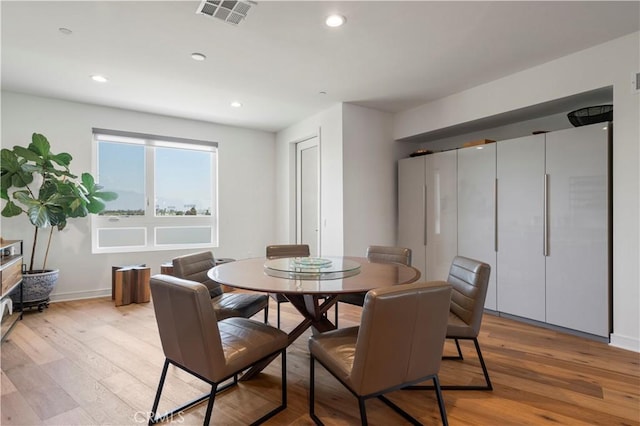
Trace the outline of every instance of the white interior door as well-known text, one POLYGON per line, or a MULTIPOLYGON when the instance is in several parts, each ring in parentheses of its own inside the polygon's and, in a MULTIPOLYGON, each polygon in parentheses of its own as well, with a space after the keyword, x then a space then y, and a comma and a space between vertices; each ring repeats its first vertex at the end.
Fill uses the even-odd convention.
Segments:
POLYGON ((308 244, 310 249, 310 256, 318 256, 320 252, 319 247, 320 243, 319 224, 319 170, 318 137, 315 137, 296 144, 296 197, 297 203, 296 210, 297 222, 296 240, 298 244, 308 244))

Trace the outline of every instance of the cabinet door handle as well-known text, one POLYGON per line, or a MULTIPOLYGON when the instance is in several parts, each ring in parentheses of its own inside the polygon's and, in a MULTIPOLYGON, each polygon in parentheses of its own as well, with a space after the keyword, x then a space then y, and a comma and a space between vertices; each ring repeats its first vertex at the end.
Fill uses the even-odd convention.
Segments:
POLYGON ((549 174, 544 174, 543 208, 544 209, 543 214, 543 254, 545 257, 549 256, 549 236, 549 232, 548 197, 549 193, 548 189, 549 179, 549 174))
POLYGON ((496 177, 494 184, 494 251, 498 253, 498 180, 496 177))
POLYGON ((423 209, 424 215, 423 213, 424 228, 423 241, 425 246, 426 246, 428 242, 428 238, 427 233, 428 235, 427 204, 427 185, 423 185, 423 209))

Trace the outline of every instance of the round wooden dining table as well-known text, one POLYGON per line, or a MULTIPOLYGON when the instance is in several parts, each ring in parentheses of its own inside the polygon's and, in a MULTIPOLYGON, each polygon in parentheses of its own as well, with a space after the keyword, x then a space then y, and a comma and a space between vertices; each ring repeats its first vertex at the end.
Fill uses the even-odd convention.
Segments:
MULTIPOLYGON (((302 315, 302 320, 288 335, 288 344, 292 343, 311 326, 314 333, 329 331, 337 327, 328 319, 326 313, 338 300, 339 294, 362 293, 370 290, 415 282, 420 278, 420 272, 415 268, 397 263, 384 263, 370 262, 367 258, 355 257, 323 257, 323 258, 296 258, 302 262, 306 259, 310 262, 316 260, 332 263, 327 269, 319 264, 317 269, 305 268, 288 270, 285 262, 293 262, 295 258, 277 260, 262 258, 255 258, 240 260, 216 266, 208 271, 209 278, 228 287, 261 292, 283 294, 302 315)), ((254 367, 243 375, 242 380, 247 380, 264 368, 271 360, 267 360, 262 364, 254 367)))

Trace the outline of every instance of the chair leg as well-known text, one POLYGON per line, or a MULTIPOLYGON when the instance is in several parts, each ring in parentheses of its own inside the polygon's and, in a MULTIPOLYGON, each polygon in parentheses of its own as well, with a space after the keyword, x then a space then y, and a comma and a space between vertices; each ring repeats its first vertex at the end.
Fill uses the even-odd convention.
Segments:
MULTIPOLYGON (((441 390, 481 390, 492 391, 493 389, 489 376, 481 351, 477 337, 472 339, 474 343, 478 357, 485 379, 486 385, 482 386, 466 385, 445 385, 441 386, 441 390)), ((462 355, 460 352, 460 359, 462 359, 462 355)), ((456 343, 459 341, 456 339, 456 343)))
MULTIPOLYGON (((481 351, 477 338, 467 339, 468 340, 473 340, 481 367, 483 372, 486 385, 482 386, 466 385, 443 385, 439 387, 443 390, 475 390, 492 391, 493 389, 486 366, 481 351)), ((430 385, 417 385, 404 388, 404 390, 419 390, 434 389, 434 386, 430 385)), ((460 351, 460 357, 443 357, 443 359, 453 359, 458 360, 463 359, 460 351)), ((456 338, 456 342, 459 352, 460 348, 456 338)))
POLYGON ((212 412, 215 400, 216 392, 217 385, 212 385, 211 393, 208 401, 206 413, 204 419, 203 426, 207 426, 209 425, 212 412))
POLYGON ((360 397, 358 397, 359 408, 362 426, 364 426, 368 425, 368 423, 366 413, 365 402, 364 398, 360 397))
POLYGON ((447 426, 448 424, 446 410, 442 394, 438 376, 436 374, 433 378, 433 381, 436 394, 441 417, 443 426, 447 426))
POLYGON ((170 364, 169 360, 165 358, 165 362, 161 376, 160 381, 149 420, 148 425, 150 426, 160 422, 173 419, 175 415, 180 413, 191 407, 198 405, 204 400, 209 399, 209 403, 212 408, 217 386, 217 384, 213 384, 212 392, 200 396, 174 409, 159 416, 156 411, 157 411, 169 364, 170 364))
POLYGON ((287 405, 287 396, 286 373, 286 347, 280 353, 281 358, 282 372, 282 394, 281 396, 282 400, 280 405, 263 416, 259 419, 253 422, 250 426, 255 426, 260 425, 270 419, 278 413, 286 409, 287 405))
POLYGON ((310 373, 309 396, 309 415, 316 425, 323 425, 319 418, 315 414, 315 359, 311 354, 310 359, 310 373))
POLYGON ((164 364, 156 394, 150 416, 148 424, 150 426, 156 423, 156 413, 159 403, 163 387, 167 372, 169 364, 168 358, 166 359, 164 364))
POLYGON ((269 305, 269 304, 268 303, 264 310, 264 324, 268 324, 269 305))
POLYGON ((335 322, 336 330, 338 327, 338 308, 339 302, 336 302, 334 306, 335 310, 335 322))
POLYGON ((282 403, 283 409, 287 407, 287 373, 286 352, 286 348, 284 348, 281 356, 282 360, 281 365, 282 373, 281 371, 282 377, 282 403))
POLYGON ((410 422, 412 425, 419 426, 422 424, 408 413, 390 400, 383 395, 378 395, 377 398, 383 402, 397 413, 410 422))
POLYGON ((456 356, 443 356, 442 359, 445 360, 464 360, 460 346, 459 341, 457 338, 454 338, 454 340, 456 347, 458 355, 456 356))
POLYGON ((489 377, 488 371, 485 364, 477 338, 473 339, 479 359, 484 375, 487 386, 486 385, 486 390, 493 390, 493 387, 489 377))
POLYGON ((281 321, 280 302, 277 302, 277 328, 280 329, 281 321))

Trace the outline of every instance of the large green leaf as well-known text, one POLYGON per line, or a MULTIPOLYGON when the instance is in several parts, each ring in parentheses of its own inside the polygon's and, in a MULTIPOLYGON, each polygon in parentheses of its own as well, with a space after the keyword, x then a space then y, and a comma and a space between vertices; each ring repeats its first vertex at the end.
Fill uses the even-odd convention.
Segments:
POLYGON ((32 142, 29 146, 29 149, 46 159, 49 157, 50 151, 50 145, 47 139, 43 134, 33 133, 32 138, 32 142))
POLYGON ((59 154, 50 156, 51 160, 64 167, 68 167, 73 157, 69 154, 64 152, 59 154))
POLYGON ((38 194, 38 199, 43 202, 49 200, 53 197, 58 193, 58 187, 55 182, 51 181, 52 180, 48 180, 43 183, 38 194))
POLYGON ((11 201, 8 201, 3 209, 1 213, 2 216, 7 217, 13 217, 21 214, 23 211, 21 208, 11 201))
POLYGON ((48 206, 49 221, 52 226, 58 226, 58 229, 63 229, 59 227, 62 224, 66 224, 66 220, 67 216, 61 207, 48 206))
POLYGON ((89 173, 82 173, 81 178, 82 185, 86 188, 86 189, 90 194, 95 188, 95 180, 91 174, 89 173))
POLYGON ((118 198, 118 194, 114 192, 106 191, 99 191, 94 193, 94 197, 102 199, 104 201, 112 201, 118 198))
POLYGON ((88 205, 87 206, 88 211, 91 213, 96 214, 101 212, 105 209, 106 205, 100 199, 93 197, 92 197, 88 205))
POLYGON ((13 193, 13 198, 22 204, 30 208, 41 205, 41 202, 33 198, 30 193, 26 190, 18 190, 13 193))
POLYGON ((33 181, 33 175, 27 170, 25 170, 24 160, 21 160, 14 152, 7 149, 2 149, 0 155, 0 165, 2 176, 1 184, 3 189, 7 190, 12 186, 20 188, 21 187, 25 187, 33 181))
POLYGON ((83 173, 81 177, 82 185, 87 190, 86 198, 88 199, 87 208, 89 213, 97 214, 101 212, 106 208, 104 201, 112 201, 118 198, 118 194, 117 193, 105 191, 100 191, 103 186, 95 184, 95 180, 91 174, 87 173, 83 173))
POLYGON ((31 223, 35 226, 39 228, 44 228, 50 225, 50 218, 49 211, 45 205, 38 204, 37 206, 34 206, 28 209, 27 214, 31 223))
POLYGON ((17 169, 18 165, 18 160, 17 156, 14 152, 10 150, 5 148, 0 150, 0 169, 3 173, 7 170, 13 170, 17 169))
POLYGON ((43 159, 38 153, 26 148, 19 146, 14 146, 14 151, 18 156, 23 158, 28 161, 31 161, 37 164, 43 164, 43 159))

